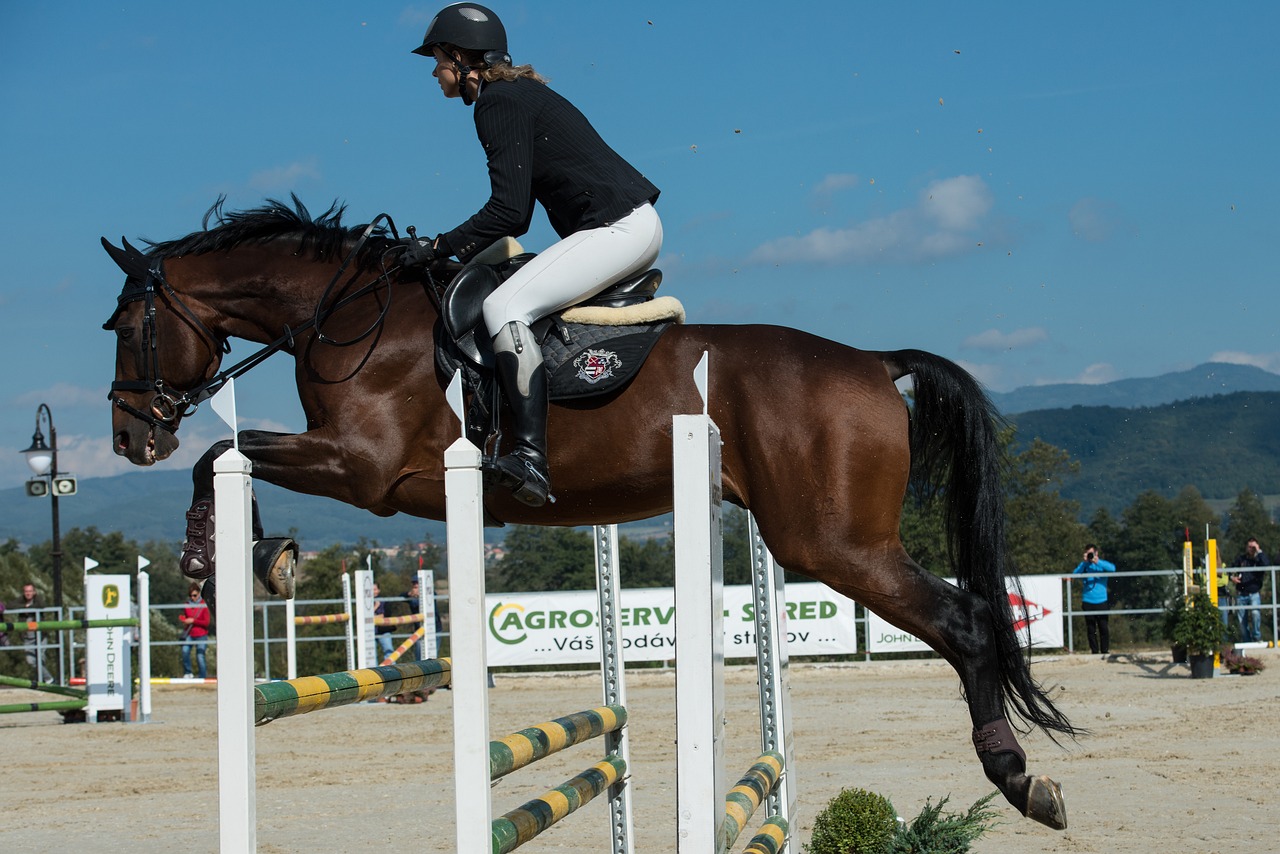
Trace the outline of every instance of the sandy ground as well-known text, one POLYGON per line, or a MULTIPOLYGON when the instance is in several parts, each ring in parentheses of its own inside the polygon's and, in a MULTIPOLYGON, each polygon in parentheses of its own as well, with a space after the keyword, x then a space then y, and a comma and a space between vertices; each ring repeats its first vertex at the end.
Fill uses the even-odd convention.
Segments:
MULTIPOLYGON (((1000 800, 1003 823, 977 843, 977 851, 1116 852, 1259 852, 1280 846, 1276 769, 1280 761, 1280 731, 1273 724, 1280 654, 1264 652, 1271 669, 1258 676, 1192 680, 1165 655, 1039 659, 1036 677, 1059 687, 1061 706, 1093 735, 1060 749, 1041 735, 1024 738, 1032 773, 1048 773, 1063 785, 1070 827, 1059 833, 1027 821, 1000 800)), ((157 686, 151 724, 63 725, 55 712, 0 716, 1 849, 55 852, 200 852, 217 850, 216 690, 210 686, 157 686)), ((257 840, 263 852, 400 850, 452 852, 451 693, 439 692, 427 703, 415 706, 376 704, 341 707, 257 728, 257 840)), ((807 842, 815 814, 844 787, 864 787, 887 795, 905 818, 946 794, 957 812, 992 790, 971 750, 967 717, 953 673, 939 661, 793 666, 791 676, 800 807, 799 838, 807 842)), ((628 673, 638 853, 674 851, 674 673, 648 670, 628 673)), ((598 677, 585 674, 499 677, 490 699, 495 737, 599 702, 598 677)), ((501 814, 596 762, 600 742, 590 742, 506 778, 492 791, 495 814, 501 814)), ((730 732, 727 748, 734 780, 758 751, 754 669, 733 667, 727 679, 730 732)), ((600 854, 608 850, 604 803, 592 803, 521 850, 600 854)), ((3 702, 21 702, 30 692, 2 691, 3 702)))

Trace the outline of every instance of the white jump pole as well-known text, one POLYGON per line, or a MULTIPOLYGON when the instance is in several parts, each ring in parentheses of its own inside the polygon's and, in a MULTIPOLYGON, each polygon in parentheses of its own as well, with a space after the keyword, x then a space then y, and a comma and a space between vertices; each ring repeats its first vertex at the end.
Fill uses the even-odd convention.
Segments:
MULTIPOLYGON (((455 805, 458 854, 474 854, 492 849, 492 806, 490 797, 489 722, 486 641, 481 451, 464 438, 457 439, 445 452, 447 551, 450 582, 455 805)), ((420 587, 421 598, 434 593, 420 587)))
POLYGON ((416 576, 419 584, 419 610, 422 616, 422 625, 425 629, 420 645, 420 659, 429 660, 439 657, 438 638, 436 634, 436 619, 434 570, 419 569, 416 576))
POLYGON ((347 668, 351 670, 356 668, 356 652, 354 630, 352 623, 352 594, 350 573, 344 571, 341 576, 344 611, 347 617, 345 624, 345 630, 347 661, 347 668))
POLYGON ((285 599, 286 669, 287 679, 292 680, 297 678, 297 634, 295 622, 296 612, 295 598, 285 599))
POLYGON ((708 414, 673 416, 674 523, 676 598, 675 628, 677 665, 676 673, 677 783, 677 851, 681 854, 715 854, 724 850, 720 834, 725 819, 727 790, 724 749, 724 651, 720 433, 708 414))
POLYGON ((139 722, 145 723, 150 721, 151 711, 151 670, 150 649, 149 574, 141 568, 149 564, 146 558, 138 555, 139 567, 137 575, 137 599, 139 618, 138 636, 139 650, 139 722))
MULTIPOLYGON (((373 613, 375 605, 373 591, 372 555, 368 555, 368 569, 356 570, 354 574, 355 588, 354 630, 355 634, 356 666, 361 669, 375 667, 380 663, 377 654, 374 632, 373 613)), ((347 620, 349 625, 353 620, 347 620)))
POLYGON ((256 851, 256 746, 254 729, 253 664, 251 505, 251 462, 234 447, 217 458, 214 465, 215 529, 218 545, 218 668, 217 691, 218 713, 219 825, 220 850, 229 854, 256 851))

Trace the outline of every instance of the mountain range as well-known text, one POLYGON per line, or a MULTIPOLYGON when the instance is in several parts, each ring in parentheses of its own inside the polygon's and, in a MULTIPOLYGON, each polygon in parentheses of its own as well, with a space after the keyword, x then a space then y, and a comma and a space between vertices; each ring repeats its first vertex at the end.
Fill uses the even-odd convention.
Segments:
MULTIPOLYGON (((1063 495, 1080 500, 1086 514, 1101 505, 1118 511, 1146 488, 1172 495, 1188 482, 1196 485, 1207 498, 1226 499, 1247 485, 1261 494, 1280 494, 1280 375, 1247 366, 1208 362, 1189 371, 1095 385, 1065 384, 1027 387, 991 396, 1003 413, 1018 426, 1020 444, 1038 437, 1067 451, 1082 463, 1080 476, 1064 486, 1063 495)), ((180 471, 139 471, 113 477, 80 480, 78 494, 60 499, 60 529, 97 527, 102 532, 119 531, 135 541, 181 541, 185 526, 184 514, 191 500, 190 475, 180 471)), ((255 484, 268 534, 294 534, 307 549, 368 541, 388 546, 431 539, 444 542, 444 524, 401 514, 386 519, 329 499, 292 493, 261 481, 255 484)), ((32 499, 21 486, 0 491, 0 542, 13 539, 25 544, 48 541, 51 529, 48 499, 32 499)), ((501 540, 502 530, 491 528, 491 539, 501 540)))

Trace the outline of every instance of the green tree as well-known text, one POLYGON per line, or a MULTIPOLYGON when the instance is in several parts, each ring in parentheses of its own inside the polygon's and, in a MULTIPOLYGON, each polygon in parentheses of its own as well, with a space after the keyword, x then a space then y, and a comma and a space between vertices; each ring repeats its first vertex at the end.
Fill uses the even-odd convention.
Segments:
POLYGON ((674 586, 674 556, 672 539, 668 537, 639 540, 622 536, 619 541, 619 558, 621 577, 626 588, 633 588, 674 586))
POLYGON ((523 592, 595 589, 595 564, 593 539, 590 533, 578 529, 562 527, 516 525, 504 539, 505 556, 494 568, 488 587, 491 592, 523 592))
POLYGON ((1256 538, 1273 564, 1280 559, 1276 552, 1280 550, 1280 526, 1272 519, 1260 497, 1249 488, 1244 488, 1222 517, 1226 536, 1219 541, 1220 557, 1230 564, 1235 563, 1237 557, 1243 553, 1246 542, 1252 537, 1256 538))
POLYGON ((1062 497, 1060 491, 1065 481, 1079 473, 1079 463, 1071 460, 1066 451, 1037 439, 1011 458, 1004 483, 1009 557, 1011 567, 1024 574, 1058 573, 1068 566, 1073 566, 1086 532, 1079 520, 1080 503, 1062 497))

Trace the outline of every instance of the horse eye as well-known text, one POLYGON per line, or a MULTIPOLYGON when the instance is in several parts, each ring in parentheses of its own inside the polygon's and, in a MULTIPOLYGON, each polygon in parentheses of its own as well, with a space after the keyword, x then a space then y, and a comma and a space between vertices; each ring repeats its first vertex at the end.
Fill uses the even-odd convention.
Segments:
POLYGON ((130 326, 124 326, 126 327, 121 327, 116 330, 118 338, 122 341, 127 342, 131 341, 134 335, 134 328, 130 326))

